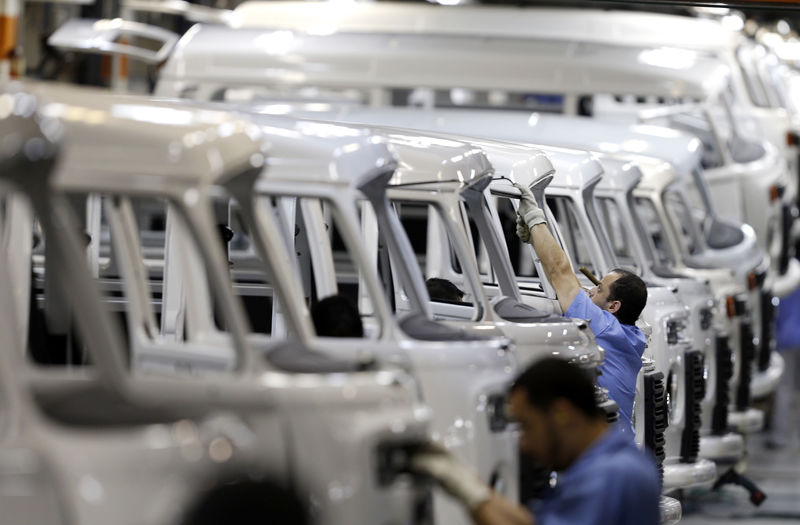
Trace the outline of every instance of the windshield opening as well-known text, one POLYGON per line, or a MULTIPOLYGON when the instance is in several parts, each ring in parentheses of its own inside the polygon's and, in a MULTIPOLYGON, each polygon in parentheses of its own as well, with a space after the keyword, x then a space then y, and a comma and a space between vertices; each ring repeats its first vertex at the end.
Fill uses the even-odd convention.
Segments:
POLYGON ((605 232, 614 256, 619 266, 630 269, 641 275, 642 269, 638 261, 634 250, 632 237, 633 233, 629 231, 627 227, 621 211, 617 203, 613 198, 605 197, 599 197, 596 200, 599 219, 605 232))
POLYGON ((697 255, 702 251, 703 245, 700 236, 697 222, 697 218, 693 213, 693 208, 689 206, 684 197, 683 193, 673 186, 671 186, 664 191, 662 198, 667 215, 675 226, 684 252, 690 255, 697 255))
POLYGON ((758 75, 753 54, 753 49, 749 46, 742 45, 737 49, 736 54, 737 60, 750 100, 755 106, 765 108, 770 106, 768 95, 758 75))
POLYGON ((345 231, 348 226, 334 202, 321 198, 304 197, 297 198, 295 238, 295 247, 304 291, 315 322, 315 329, 319 337, 355 337, 378 338, 380 327, 373 315, 359 302, 360 268, 354 246, 350 245, 345 231), (361 333, 357 333, 358 323, 353 323, 354 329, 342 334, 335 326, 326 326, 319 312, 333 311, 337 300, 343 305, 354 308, 361 322, 361 333))
POLYGON ((608 265, 612 268, 620 266, 609 239, 600 216, 596 208, 594 196, 584 189, 584 208, 593 229, 593 234, 597 241, 602 251, 608 265))
POLYGON ((645 234, 645 238, 650 249, 648 250, 653 257, 653 262, 656 266, 667 267, 671 266, 677 259, 670 248, 668 240, 665 226, 662 222, 654 203, 649 198, 633 197, 631 209, 634 216, 645 234))
POLYGON ((712 111, 715 115, 721 139, 725 141, 726 146, 732 160, 738 163, 746 163, 755 161, 764 156, 765 151, 760 142, 762 132, 758 123, 751 115, 735 102, 736 98, 729 84, 729 89, 723 92, 722 96, 717 104, 712 105, 712 111))
MULTIPOLYGON (((231 277, 234 283, 234 291, 241 299, 250 323, 251 330, 255 333, 271 335, 274 329, 280 334, 282 327, 273 326, 273 322, 281 322, 276 317, 274 310, 274 279, 268 275, 265 265, 255 245, 250 225, 243 219, 239 205, 234 199, 214 203, 220 235, 224 234, 223 226, 227 224, 229 241, 227 247, 231 277)), ((259 204, 266 209, 271 209, 275 201, 269 197, 257 197, 259 204)), ((287 239, 285 246, 279 249, 291 250, 287 239)))
MULTIPOLYGON (((466 262, 462 260, 455 246, 445 212, 437 204, 426 202, 391 199, 406 234, 410 240, 415 253, 416 261, 425 280, 432 303, 451 304, 467 310, 456 314, 459 320, 477 320, 481 313, 473 301, 473 292, 468 278, 463 272, 466 262), (436 281, 436 278, 447 282, 436 281)), ((449 314, 442 314, 434 308, 434 318, 450 318, 449 314)))
POLYGON ((266 273, 267 265, 262 258, 262 248, 271 259, 274 251, 274 264, 290 263, 294 283, 285 285, 301 293, 307 313, 299 313, 312 320, 312 328, 318 337, 366 338, 373 339, 380 337, 381 326, 369 307, 359 302, 359 264, 352 243, 344 233, 348 227, 343 212, 332 202, 324 198, 261 194, 256 197, 257 227, 251 232, 238 216, 238 207, 233 207, 229 214, 234 235, 230 244, 231 274, 235 282, 235 291, 242 298, 254 332, 283 335, 293 327, 286 320, 284 311, 277 304, 275 280, 266 273), (264 247, 256 246, 258 228, 262 228, 262 234, 272 229, 282 240, 264 247), (340 312, 339 327, 324 322, 327 312, 340 312))
POLYGON ((703 214, 708 217, 715 217, 716 213, 709 186, 700 169, 696 167, 691 171, 691 178, 685 179, 683 182, 686 194, 692 205, 698 211, 702 210, 703 214))
MULTIPOLYGON (((546 198, 547 204, 560 228, 564 243, 564 248, 568 253, 576 268, 584 266, 595 275, 599 277, 598 269, 588 247, 588 242, 587 232, 584 232, 580 224, 574 202, 570 197, 548 195, 546 198)), ((592 235, 590 231, 588 235, 592 235)))
POLYGON ((762 75, 765 79, 764 83, 768 88, 774 100, 774 107, 791 110, 789 98, 787 91, 787 86, 785 82, 786 75, 789 75, 786 71, 786 66, 775 60, 768 59, 763 61, 762 75))
MULTIPOLYGON (((126 361, 137 369, 184 374, 220 372, 236 367, 236 355, 228 345, 210 346, 208 341, 222 341, 235 321, 230 310, 223 307, 223 286, 229 285, 224 275, 214 273, 205 256, 202 242, 194 233, 181 207, 159 197, 131 197, 126 195, 70 193, 68 198, 81 221, 82 235, 88 255, 84 260, 96 282, 102 304, 111 317, 117 317, 125 342, 126 361)), ((45 237, 47 232, 42 232, 40 243, 33 251, 34 273, 31 290, 31 300, 37 307, 30 312, 30 354, 34 362, 41 364, 89 364, 72 323, 53 323, 61 314, 62 307, 68 313, 81 306, 58 293, 47 295, 54 291, 46 275, 50 254, 45 237)), ((226 249, 227 241, 221 235, 218 250, 226 249)))
MULTIPOLYGON (((464 203, 459 203, 460 211, 463 216, 467 218, 469 225, 469 237, 477 263, 482 282, 487 285, 498 286, 497 278, 494 273, 490 255, 483 238, 480 233, 479 229, 475 220, 469 213, 464 203)), ((454 254, 451 250, 451 260, 455 265, 458 264, 454 254)))

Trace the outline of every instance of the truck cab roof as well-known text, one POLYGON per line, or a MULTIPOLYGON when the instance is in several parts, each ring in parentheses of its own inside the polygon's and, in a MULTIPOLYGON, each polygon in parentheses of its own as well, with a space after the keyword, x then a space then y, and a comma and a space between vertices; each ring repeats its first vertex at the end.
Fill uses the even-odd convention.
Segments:
POLYGON ((61 187, 97 191, 158 192, 166 190, 180 191, 196 184, 211 183, 263 165, 264 155, 260 132, 253 124, 225 111, 194 107, 190 103, 144 100, 140 97, 114 95, 98 90, 77 89, 61 85, 30 84, 28 90, 44 101, 42 113, 59 120, 68 133, 69 147, 64 149, 53 181, 61 187))
MULTIPOLYGON (((369 108, 358 106, 337 106, 333 104, 298 104, 292 107, 292 113, 309 117, 318 114, 325 114, 325 118, 346 122, 392 122, 396 125, 416 129, 434 130, 450 134, 479 135, 516 143, 543 144, 589 149, 607 153, 625 153, 655 157, 668 160, 682 172, 689 173, 700 164, 702 145, 699 139, 686 133, 665 127, 604 122, 596 119, 520 111, 485 110, 475 111, 456 109, 369 108)), ((268 105, 263 110, 270 111, 268 105)))
POLYGON ((717 20, 684 17, 668 14, 588 9, 538 7, 534 9, 505 6, 461 6, 457 8, 388 2, 341 5, 314 4, 292 1, 249 1, 238 5, 229 19, 232 26, 288 29, 316 34, 332 34, 342 32, 375 32, 514 37, 519 38, 553 38, 576 35, 585 40, 626 44, 634 42, 657 46, 665 42, 679 42, 681 46, 703 49, 714 49, 738 40, 740 33, 726 28, 717 20))
POLYGON ((175 95, 169 90, 205 87, 204 98, 226 87, 271 85, 289 89, 304 86, 323 88, 413 88, 420 87, 449 89, 455 86, 478 90, 500 89, 519 92, 575 94, 598 93, 645 95, 704 99, 715 96, 728 86, 730 69, 723 61, 700 51, 649 46, 624 46, 616 44, 556 39, 522 39, 509 36, 480 39, 472 35, 430 35, 410 33, 338 33, 334 36, 304 33, 289 30, 198 24, 183 36, 162 70, 157 93, 175 95))
POLYGON ((261 179, 264 183, 280 180, 284 181, 337 183, 355 187, 372 173, 392 171, 396 164, 386 140, 377 136, 362 126, 339 125, 326 122, 260 115, 248 114, 264 134, 271 147, 269 166, 262 174, 261 179))

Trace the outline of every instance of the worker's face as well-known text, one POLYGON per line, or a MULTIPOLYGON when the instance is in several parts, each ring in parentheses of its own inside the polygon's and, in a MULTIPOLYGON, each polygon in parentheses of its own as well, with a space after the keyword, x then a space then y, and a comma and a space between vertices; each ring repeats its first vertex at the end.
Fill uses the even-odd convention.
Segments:
POLYGON ((537 466, 547 468, 551 470, 562 470, 565 466, 563 462, 557 423, 554 417, 553 410, 545 411, 533 406, 529 403, 525 392, 519 389, 511 392, 510 397, 510 408, 511 416, 519 423, 521 432, 520 439, 520 450, 532 460, 537 466))
POLYGON ((593 303, 602 309, 610 311, 612 313, 616 313, 621 305, 621 302, 617 300, 611 301, 608 300, 610 292, 610 285, 615 281, 620 278, 620 275, 614 272, 611 272, 603 277, 600 283, 596 286, 588 290, 588 296, 592 299, 593 303))

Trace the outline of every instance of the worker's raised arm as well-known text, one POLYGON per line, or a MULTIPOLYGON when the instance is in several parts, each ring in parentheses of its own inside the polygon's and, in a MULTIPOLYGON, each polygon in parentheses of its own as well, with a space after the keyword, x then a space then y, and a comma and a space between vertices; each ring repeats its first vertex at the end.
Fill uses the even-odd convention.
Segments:
POLYGON ((520 184, 514 184, 521 192, 517 223, 517 233, 524 242, 531 242, 542 264, 546 276, 555 290, 563 312, 567 310, 581 288, 580 284, 572 270, 567 256, 549 230, 547 225, 544 211, 539 206, 533 194, 530 189, 520 184))

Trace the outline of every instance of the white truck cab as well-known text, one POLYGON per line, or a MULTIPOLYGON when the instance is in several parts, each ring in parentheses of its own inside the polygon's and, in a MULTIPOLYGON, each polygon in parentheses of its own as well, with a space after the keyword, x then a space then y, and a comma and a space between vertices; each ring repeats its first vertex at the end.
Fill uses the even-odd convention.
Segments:
MULTIPOLYGON (((280 308, 288 318, 289 310, 305 309, 304 299, 313 304, 331 295, 345 295, 351 298, 368 327, 364 339, 356 336, 333 338, 316 333, 312 327, 292 326, 288 330, 324 354, 352 358, 366 350, 380 362, 406 366, 418 380, 422 398, 431 407, 432 437, 474 466, 485 481, 512 500, 518 497, 518 457, 516 429, 504 415, 507 389, 518 371, 518 345, 488 323, 483 323, 484 330, 456 330, 434 320, 423 280, 415 279, 396 232, 385 234, 385 242, 393 256, 392 270, 406 276, 397 283, 405 303, 401 305, 398 293, 389 301, 384 290, 387 274, 379 275, 377 250, 363 244, 363 229, 387 224, 386 184, 402 169, 392 137, 383 137, 365 128, 283 118, 252 116, 270 140, 271 164, 250 187, 237 188, 236 195, 257 255, 264 259, 284 247, 286 260, 291 261, 301 279, 292 305, 281 299, 280 308), (395 304, 396 316, 389 304, 395 304)), ((468 518, 456 502, 440 494, 434 498, 434 517, 441 522, 462 523, 468 518)), ((440 153, 434 146, 423 152, 432 157, 440 153)), ((242 258, 232 254, 234 272, 242 258)))
MULTIPOLYGON (((87 267, 78 228, 68 204, 50 189, 56 171, 63 172, 71 146, 78 140, 57 116, 24 88, 6 85, 2 97, 10 112, 0 120, 1 135, 20 139, 9 146, 2 153, 3 224, 4 252, 0 280, 3 314, 3 349, 0 369, 3 376, 2 478, 7 489, 1 494, 5 523, 101 524, 110 522, 165 525, 180 521, 195 494, 226 472, 270 476, 278 482, 289 481, 282 459, 286 444, 278 435, 272 447, 258 447, 248 436, 254 431, 247 419, 223 409, 223 403, 212 403, 211 389, 228 398, 236 391, 235 386, 218 381, 205 385, 155 377, 133 377, 122 362, 126 349, 117 326, 104 308, 87 267), (72 309, 75 335, 93 363, 85 366, 43 366, 31 358, 38 353, 36 337, 25 337, 30 322, 33 330, 42 330, 41 305, 30 293, 30 259, 31 209, 35 210, 51 256, 62 262, 49 275, 53 286, 72 309), (31 300, 30 312, 18 310, 24 294, 31 300), (22 262, 27 262, 26 280, 12 281, 10 276, 21 277, 22 262), (57 144, 65 135, 69 141, 58 153, 57 144)), ((278 411, 263 405, 260 412, 266 424, 278 421, 278 411)), ((244 151, 258 146, 233 133, 244 151)))
MULTIPOLYGON (((682 223, 678 214, 669 212, 665 203, 665 192, 669 189, 676 197, 677 202, 685 201, 685 195, 681 197, 685 185, 666 162, 662 167, 641 165, 643 177, 634 193, 634 202, 649 234, 652 244, 674 271, 694 278, 708 281, 719 301, 719 310, 728 320, 730 338, 734 354, 738 359, 733 360, 734 368, 731 383, 731 410, 728 416, 728 423, 743 432, 753 432, 759 430, 763 424, 763 413, 749 407, 751 394, 754 389, 752 372, 756 356, 753 324, 748 312, 748 296, 757 291, 758 279, 743 276, 735 269, 721 269, 721 261, 754 261, 751 251, 746 246, 712 249, 715 253, 709 260, 717 259, 717 264, 701 263, 708 249, 696 244, 700 239, 700 235, 690 231, 691 243, 681 239, 686 233, 684 228, 691 225, 682 223)), ((774 352, 769 354, 769 361, 766 374, 760 374, 767 391, 773 390, 782 372, 782 362, 774 352)))
MULTIPOLYGON (((300 497, 325 521, 337 524, 379 520, 389 511, 404 523, 413 523, 429 494, 428 487, 398 472, 409 448, 427 438, 429 413, 420 403, 416 383, 405 371, 347 360, 324 358, 305 345, 283 340, 255 341, 248 336, 244 312, 233 292, 212 216, 211 195, 217 185, 255 178, 264 168, 265 139, 256 125, 221 111, 63 87, 33 86, 31 90, 50 101, 41 111, 48 119, 61 118, 68 140, 51 183, 58 196, 100 195, 126 304, 123 311, 128 344, 107 344, 91 355, 106 381, 118 382, 121 398, 163 411, 171 407, 184 417, 222 409, 241 415, 246 424, 233 436, 255 451, 247 461, 268 466, 279 478, 296 480, 302 487, 300 497), (133 206, 140 201, 163 200, 171 212, 170 234, 162 233, 166 241, 180 243, 183 258, 166 261, 163 283, 149 282, 140 237, 133 206), (185 286, 176 288, 187 304, 179 332, 164 331, 157 321, 150 292, 154 287, 167 303, 177 274, 183 276, 185 286), (170 261, 182 269, 172 273, 170 261)), ((45 279, 69 270, 97 262, 91 246, 103 236, 92 235, 87 255, 60 256, 55 239, 72 227, 64 207, 33 201, 45 234, 45 279)), ((112 297, 106 296, 103 304, 66 302, 45 286, 44 301, 57 315, 89 318, 84 326, 104 334, 116 326, 107 319, 112 297)), ((68 383, 51 395, 50 408, 75 417, 124 417, 125 405, 103 411, 72 402, 68 383)), ((108 484, 109 493, 128 494, 131 484, 129 472, 118 480, 125 489, 108 484)), ((117 513, 127 499, 108 509, 87 501, 87 511, 117 513)), ((126 515, 139 519, 142 498, 134 498, 126 515)), ((140 460, 139 467, 159 477, 170 477, 140 460)), ((142 478, 146 490, 158 490, 157 479, 142 478)), ((80 463, 93 455, 74 454, 64 460, 80 463)), ((87 274, 74 285, 95 289, 87 274)), ((74 372, 81 377, 94 368, 81 366, 74 372)))

